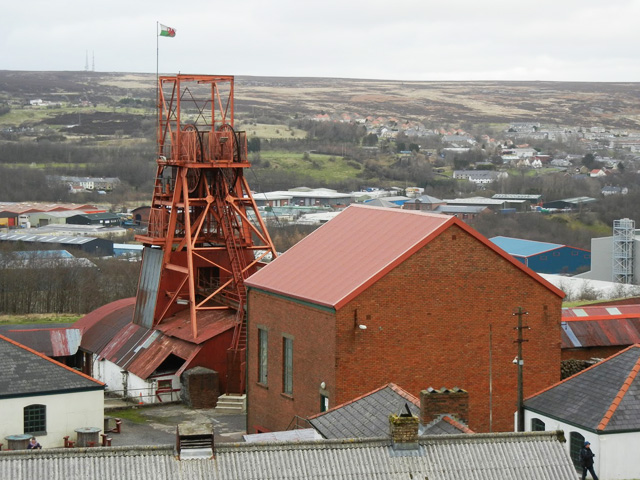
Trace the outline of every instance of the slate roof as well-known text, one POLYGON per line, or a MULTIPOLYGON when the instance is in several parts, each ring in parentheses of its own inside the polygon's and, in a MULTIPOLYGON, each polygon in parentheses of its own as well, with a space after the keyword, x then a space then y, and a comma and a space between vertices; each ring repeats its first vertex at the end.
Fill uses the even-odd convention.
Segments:
POLYGON ((420 403, 418 399, 393 383, 390 383, 351 401, 337 406, 327 411, 308 418, 309 423, 325 438, 331 439, 350 438, 372 438, 385 437, 389 435, 389 415, 404 412, 406 403, 414 416, 420 416, 420 403))
MULTIPOLYGON (((8 398, 40 395, 55 394, 104 389, 104 384, 86 375, 74 370, 8 338, 0 335, 0 398, 8 398)), ((9 478, 1 475, 0 478, 9 478)))
POLYGON ((448 435, 464 433, 470 434, 475 433, 465 425, 455 418, 449 415, 441 415, 427 425, 420 425, 419 432, 420 435, 448 435))
POLYGON ((456 225, 477 239, 490 249, 533 277, 560 297, 564 297, 564 293, 523 265, 456 217, 414 210, 389 209, 352 204, 333 219, 316 230, 245 281, 247 286, 305 301, 338 310, 451 226, 456 225))
POLYGON ((560 420, 596 433, 608 433, 640 430, 640 355, 640 344, 636 344, 537 394, 525 400, 525 408, 560 420))
POLYGON ((330 479, 341 480, 372 479, 406 480, 410 478, 440 480, 564 480, 576 478, 576 472, 556 432, 513 433, 440 436, 420 438, 418 450, 394 450, 389 439, 363 440, 323 440, 312 442, 254 444, 216 444, 214 459, 177 460, 172 446, 150 447, 118 447, 59 449, 47 449, 36 451, 0 451, 0 477, 15 480, 32 480, 37 477, 52 480, 66 480, 80 478, 98 478, 102 480, 155 480, 159 478, 177 480, 236 480, 240 479, 289 480, 323 480, 330 479))

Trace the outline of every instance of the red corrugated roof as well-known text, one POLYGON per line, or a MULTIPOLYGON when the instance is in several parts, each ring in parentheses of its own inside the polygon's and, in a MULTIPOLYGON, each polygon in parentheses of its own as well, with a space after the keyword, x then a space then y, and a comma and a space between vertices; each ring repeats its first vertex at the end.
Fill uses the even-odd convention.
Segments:
POLYGON ((198 344, 202 343, 234 327, 236 312, 231 310, 218 310, 200 311, 197 317, 198 337, 194 339, 192 333, 189 310, 185 309, 177 313, 173 316, 164 320, 159 324, 155 328, 167 335, 198 344))
POLYGON ((631 304, 627 305, 615 305, 593 306, 589 306, 566 308, 562 309, 562 314, 563 320, 568 321, 587 318, 593 320, 613 318, 640 318, 640 304, 631 304))
POLYGON ((612 305, 565 308, 562 311, 562 320, 564 324, 562 335, 562 348, 600 347, 605 346, 622 346, 640 343, 640 305, 631 304, 629 305, 612 305))
POLYGON ((215 310, 199 313, 198 318, 198 337, 193 340, 189 318, 189 310, 185 310, 165 320, 152 330, 132 323, 132 316, 136 298, 131 298, 116 301, 99 308, 79 320, 74 326, 82 331, 82 348, 110 361, 144 379, 148 378, 169 355, 173 354, 185 360, 185 364, 178 373, 188 367, 191 361, 201 349, 204 342, 234 327, 235 321, 235 312, 228 310, 215 310))
POLYGON ((160 335, 146 348, 140 349, 135 355, 130 364, 126 365, 127 370, 143 379, 147 379, 161 364, 171 353, 185 360, 185 363, 178 373, 179 374, 188 366, 189 362, 200 350, 202 346, 198 345, 174 338, 168 337, 164 335, 160 335))
POLYGON ((339 309, 352 299, 452 225, 458 225, 518 268, 524 271, 558 295, 564 298, 564 293, 546 281, 474 230, 455 217, 419 211, 352 205, 308 236, 268 265, 245 281, 247 286, 334 308, 339 309))

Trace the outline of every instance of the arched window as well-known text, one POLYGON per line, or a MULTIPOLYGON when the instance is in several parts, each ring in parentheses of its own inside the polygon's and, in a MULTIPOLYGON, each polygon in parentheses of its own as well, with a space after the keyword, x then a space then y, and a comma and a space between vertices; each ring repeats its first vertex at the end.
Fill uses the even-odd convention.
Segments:
POLYGON ((572 431, 570 434, 570 456, 573 462, 574 466, 578 471, 582 469, 580 456, 580 452, 584 444, 585 438, 579 432, 572 431))
POLYGON ((46 405, 34 404, 24 407, 24 434, 46 434, 46 405))
POLYGON ((545 423, 541 420, 537 418, 533 418, 531 421, 531 431, 545 431, 545 423))

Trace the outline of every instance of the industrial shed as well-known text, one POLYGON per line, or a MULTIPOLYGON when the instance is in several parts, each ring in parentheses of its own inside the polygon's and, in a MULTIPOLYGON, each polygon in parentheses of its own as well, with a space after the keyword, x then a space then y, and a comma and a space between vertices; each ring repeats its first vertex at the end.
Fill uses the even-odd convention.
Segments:
POLYGON ((86 225, 100 225, 108 227, 109 226, 120 226, 120 217, 117 215, 109 213, 81 213, 67 218, 66 222, 67 224, 86 225))
POLYGON ((104 256, 113 256, 113 242, 109 240, 92 237, 82 236, 64 236, 42 235, 11 233, 0 234, 0 241, 4 242, 23 243, 37 245, 39 248, 46 245, 56 248, 70 250, 80 250, 86 253, 104 256))
POLYGON ((218 372, 221 390, 226 387, 226 353, 233 332, 234 316, 227 311, 211 311, 199 316, 200 335, 194 340, 188 320, 188 310, 180 312, 154 328, 148 328, 132 323, 136 299, 129 298, 116 301, 101 307, 86 315, 76 322, 73 328, 81 331, 80 350, 85 353, 82 368, 83 372, 105 382, 110 390, 126 397, 133 397, 145 403, 155 403, 179 399, 182 373, 193 367, 202 366, 218 372))
POLYGON ((574 273, 590 269, 591 255, 588 250, 559 244, 536 241, 500 236, 489 239, 495 244, 522 263, 538 273, 555 274, 574 273))
POLYGON ((185 460, 181 460, 183 453, 186 458, 190 450, 183 446, 179 454, 173 445, 44 450, 33 452, 0 452, 0 477, 13 480, 31 480, 42 478, 49 480, 66 480, 80 478, 108 480, 231 480, 250 479, 273 480, 321 480, 386 479, 390 480, 421 479, 454 480, 528 480, 532 479, 563 480, 575 478, 575 472, 564 450, 561 432, 537 432, 522 434, 488 434, 423 437, 408 450, 396 447, 391 439, 331 440, 292 442, 216 444, 185 460))

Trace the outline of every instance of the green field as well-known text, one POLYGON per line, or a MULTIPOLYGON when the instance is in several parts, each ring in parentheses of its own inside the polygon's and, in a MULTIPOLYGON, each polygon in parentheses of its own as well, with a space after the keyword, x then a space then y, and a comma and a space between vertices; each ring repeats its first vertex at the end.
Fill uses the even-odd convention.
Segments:
POLYGON ((325 182, 339 181, 348 178, 352 178, 356 176, 361 169, 356 162, 337 156, 298 153, 282 151, 262 151, 260 155, 262 163, 268 161, 270 165, 269 169, 274 170, 281 169, 284 171, 306 175, 325 182))
POLYGON ((263 139, 302 139, 306 138, 307 133, 303 130, 295 128, 291 128, 286 125, 256 124, 241 122, 236 125, 236 130, 246 132, 248 137, 257 137, 263 139))
POLYGON ((4 315, 0 315, 0 324, 11 325, 42 323, 50 323, 54 324, 61 323, 73 323, 83 316, 79 314, 44 314, 4 315))

